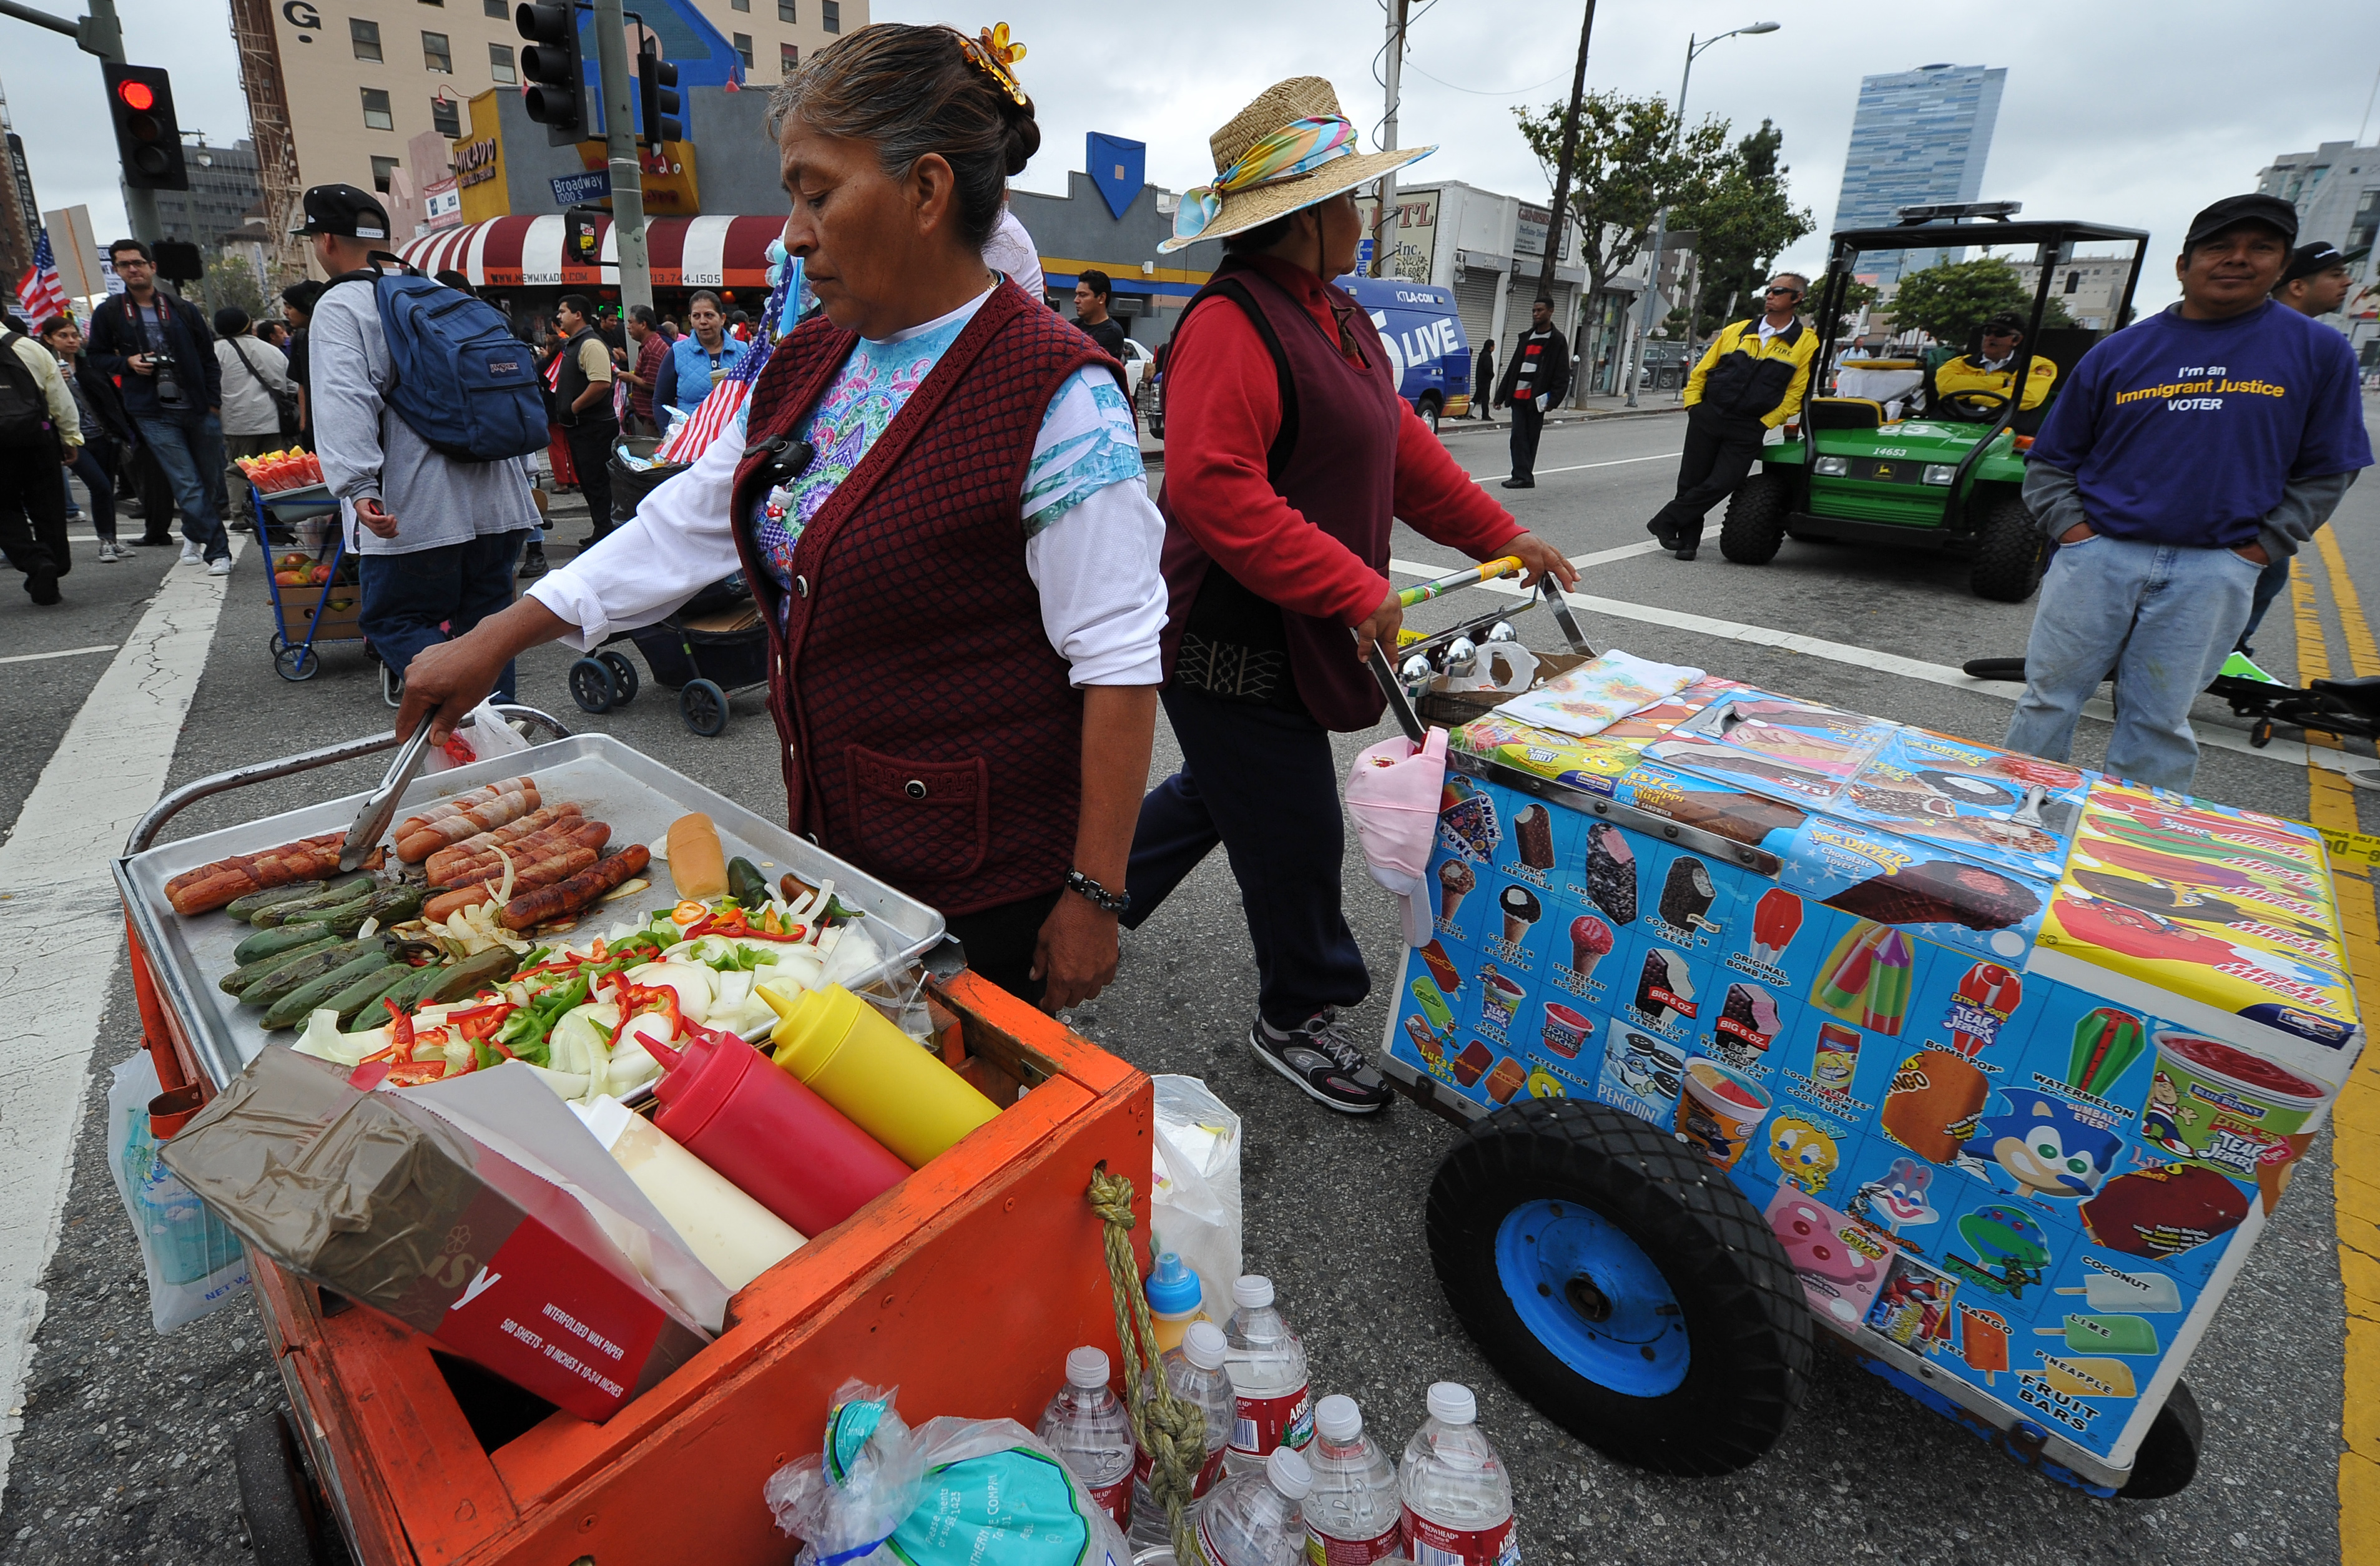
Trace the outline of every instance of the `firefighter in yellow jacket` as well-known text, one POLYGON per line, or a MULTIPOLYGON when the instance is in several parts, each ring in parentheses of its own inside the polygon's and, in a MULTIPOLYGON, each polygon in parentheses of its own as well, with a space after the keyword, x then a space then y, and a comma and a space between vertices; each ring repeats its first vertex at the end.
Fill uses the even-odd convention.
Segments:
POLYGON ((1799 408, 1818 346, 1817 334, 1800 322, 1795 312, 1808 287, 1807 278, 1791 272, 1779 273, 1764 293, 1764 314, 1723 328, 1692 373, 1682 395, 1689 415, 1675 497, 1647 523, 1647 529, 1682 562, 1694 560, 1706 511, 1729 496, 1747 476, 1770 430, 1781 424, 1799 408))
MULTIPOLYGON (((2013 313, 1993 316, 1983 328, 1979 352, 1946 361, 1934 370, 1928 409, 1930 417, 1980 422, 1997 422, 2013 384, 2024 334, 2022 323, 2013 313), (2002 400, 1962 401, 1956 395, 1966 392, 1989 393, 2002 400)), ((2034 358, 2027 376, 2020 412, 2032 412, 2040 407, 2057 380, 2057 366, 2046 358, 2034 358)), ((2019 428, 2029 430, 2037 420, 2023 420, 2019 428)))

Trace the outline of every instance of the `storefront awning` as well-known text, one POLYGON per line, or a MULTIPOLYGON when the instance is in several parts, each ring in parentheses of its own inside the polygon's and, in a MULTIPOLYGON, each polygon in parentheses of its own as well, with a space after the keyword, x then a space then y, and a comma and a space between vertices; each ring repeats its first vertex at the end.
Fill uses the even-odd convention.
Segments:
MULTIPOLYGON (((561 214, 502 217, 438 231, 399 246, 398 255, 426 274, 450 269, 462 272, 475 287, 543 286, 603 288, 619 286, 616 244, 609 219, 600 219, 601 266, 569 264, 564 258, 565 222, 561 214)), ((783 218, 724 215, 648 220, 647 245, 652 284, 659 288, 765 288, 768 245, 783 232, 783 218)))

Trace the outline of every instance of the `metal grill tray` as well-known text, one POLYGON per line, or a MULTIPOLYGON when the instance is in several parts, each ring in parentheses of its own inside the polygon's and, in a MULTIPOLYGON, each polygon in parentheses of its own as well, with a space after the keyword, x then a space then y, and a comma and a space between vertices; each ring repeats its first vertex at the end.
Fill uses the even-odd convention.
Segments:
MULTIPOLYGON (((941 941, 946 927, 941 912, 825 852, 819 846, 604 734, 577 735, 504 757, 425 776, 406 792, 398 818, 501 778, 531 775, 547 800, 577 802, 588 816, 611 825, 613 845, 659 843, 672 821, 692 811, 707 814, 718 829, 725 853, 768 868, 771 884, 789 869, 811 885, 832 877, 837 898, 866 914, 870 933, 888 950, 882 963, 850 981, 854 989, 898 967, 941 941)), ((233 967, 231 950, 250 929, 217 911, 188 918, 174 913, 164 892, 166 882, 180 872, 224 858, 344 829, 355 819, 366 795, 359 793, 119 857, 113 868, 125 904, 155 966, 167 1002, 181 1021, 212 1085, 222 1087, 261 1052, 268 1039, 256 1008, 243 1008, 215 982, 233 967)), ((581 927, 590 934, 673 899, 664 865, 656 860, 650 890, 589 913, 581 927)))

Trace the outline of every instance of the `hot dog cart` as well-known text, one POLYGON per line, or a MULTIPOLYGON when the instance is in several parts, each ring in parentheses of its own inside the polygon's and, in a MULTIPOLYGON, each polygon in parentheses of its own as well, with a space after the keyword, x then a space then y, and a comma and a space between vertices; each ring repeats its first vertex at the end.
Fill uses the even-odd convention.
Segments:
MULTIPOLYGON (((1454 727, 1428 882, 1435 938, 1406 955, 1381 1053, 1405 1090, 1473 1127, 1433 1190, 1430 1243, 1457 1312, 1524 1394, 1614 1455, 1680 1472, 1718 1472, 1756 1457, 1782 1428, 1806 1367, 1807 1321, 1889 1381, 2030 1464, 2094 1493, 2170 1494, 2194 1472, 2199 1428, 2181 1374, 2355 1062, 2362 1039, 2325 844, 2313 829, 1706 674, 1585 737, 1493 711, 1454 727), (1774 1308, 1780 1293, 1807 1306, 1799 1322, 1774 1308)), ((1378 670, 1415 736, 1421 724, 1384 662, 1378 670)))
MULTIPOLYGON (((648 841, 687 810, 709 813, 730 852, 809 875, 833 874, 840 896, 898 936, 899 956, 929 953, 929 992, 961 1022, 943 1051, 1002 1111, 838 1226, 818 1235, 730 1299, 724 1331, 604 1424, 572 1417, 433 1346, 431 1338, 253 1257, 256 1301, 289 1402, 289 1414, 245 1431, 237 1453, 252 1541, 268 1566, 327 1560, 332 1531, 360 1563, 630 1560, 782 1561, 791 1554, 761 1499, 769 1474, 820 1445, 823 1411, 845 1378, 901 1387, 904 1410, 1034 1421, 1068 1348, 1085 1342, 1116 1346, 1101 1224, 1084 1199, 1096 1168, 1134 1180, 1145 1253, 1153 1091, 1147 1076, 963 969, 934 913, 743 807, 602 735, 572 736, 550 717, 513 708, 556 737, 528 751, 422 778, 405 796, 408 807, 517 773, 600 806, 627 841, 648 841)), ((181 918, 159 894, 166 879, 189 867, 345 825, 361 795, 152 847, 162 827, 188 803, 246 784, 396 747, 385 734, 201 780, 172 794, 144 819, 115 869, 126 906, 144 1035, 164 1085, 217 1092, 267 1043, 210 983, 228 938, 218 916, 181 918)))

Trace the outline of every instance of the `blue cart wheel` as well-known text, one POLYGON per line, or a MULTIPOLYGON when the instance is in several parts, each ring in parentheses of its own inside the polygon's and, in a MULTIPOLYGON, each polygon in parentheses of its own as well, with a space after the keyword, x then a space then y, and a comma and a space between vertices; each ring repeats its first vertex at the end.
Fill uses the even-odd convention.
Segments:
POLYGON ((728 697, 721 687, 710 680, 698 678, 688 682, 681 690, 679 700, 681 717, 687 728, 698 735, 712 737, 724 731, 729 718, 728 697))
POLYGON ((581 710, 591 714, 601 714, 610 711, 618 700, 611 672, 605 664, 592 657, 582 657, 573 662, 568 673, 568 686, 575 701, 581 710))
POLYGON ((1802 1289, 1771 1227, 1725 1174, 1677 1135, 1594 1100, 1529 1099, 1475 1123, 1441 1162, 1427 1202, 1427 1232, 1435 1271, 1457 1317, 1506 1382, 1562 1427, 1617 1460, 1661 1473, 1711 1476, 1753 1463, 1780 1439, 1810 1384, 1814 1328, 1802 1289))
POLYGON ((624 655, 607 649, 593 654, 611 672, 615 692, 614 702, 615 706, 626 706, 634 700, 639 690, 640 682, 635 664, 624 655))
POLYGON ((320 658, 312 646, 305 644, 286 645, 274 656, 274 670, 281 678, 293 683, 310 679, 320 667, 320 658))

